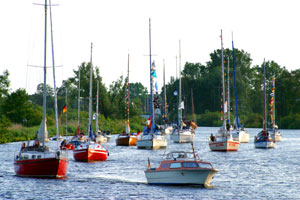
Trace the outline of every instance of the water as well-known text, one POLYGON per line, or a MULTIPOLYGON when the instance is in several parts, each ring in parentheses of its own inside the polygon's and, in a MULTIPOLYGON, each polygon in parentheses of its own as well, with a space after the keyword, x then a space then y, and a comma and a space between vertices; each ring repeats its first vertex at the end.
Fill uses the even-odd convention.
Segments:
MULTIPOLYGON (((300 155, 300 130, 281 130, 283 137, 282 141, 276 144, 275 149, 254 149, 253 138, 260 129, 246 129, 251 135, 250 143, 242 144, 237 152, 224 153, 220 152, 210 152, 208 144, 208 138, 211 132, 216 132, 217 128, 199 127, 197 131, 194 145, 202 160, 212 162, 214 167, 220 170, 212 181, 214 188, 210 189, 195 187, 153 186, 147 185, 144 172, 148 164, 148 157, 150 157, 152 167, 157 167, 165 150, 140 150, 135 147, 123 147, 115 146, 115 134, 111 141, 106 144, 110 153, 107 162, 89 163, 74 162, 72 151, 69 152, 69 165, 66 179, 62 180, 23 178, 15 176, 13 165, 14 153, 19 150, 21 143, 0 144, 0 199, 140 199, 244 199, 300 199, 300 167, 299 163, 300 155)), ((173 150, 191 150, 191 144, 175 144, 169 139, 166 151, 173 150)), ((55 142, 49 142, 50 145, 55 146, 55 142)))

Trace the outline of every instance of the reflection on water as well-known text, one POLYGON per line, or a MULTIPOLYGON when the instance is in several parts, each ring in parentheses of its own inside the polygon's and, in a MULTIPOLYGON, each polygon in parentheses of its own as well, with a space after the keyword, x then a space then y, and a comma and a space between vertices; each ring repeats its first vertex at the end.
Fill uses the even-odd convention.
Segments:
MULTIPOLYGON (((281 130, 283 137, 282 142, 276 143, 275 149, 254 149, 253 138, 260 129, 246 129, 251 135, 250 142, 240 146, 239 152, 210 152, 208 145, 208 138, 211 132, 216 132, 217 128, 198 127, 194 146, 202 160, 212 162, 214 167, 220 170, 215 176, 212 182, 213 188, 163 186, 153 186, 147 185, 144 171, 147 167, 149 157, 153 167, 158 166, 163 154, 171 150, 191 150, 191 144, 175 144, 169 138, 167 150, 141 150, 134 147, 125 147, 115 146, 115 136, 106 145, 110 153, 107 162, 89 163, 75 162, 71 150, 69 154, 69 165, 67 179, 61 180, 22 178, 15 176, 13 165, 14 153, 19 150, 21 143, 0 144, 0 158, 1 162, 0 169, 0 199, 123 199, 296 199, 300 197, 300 169, 299 165, 300 151, 300 130, 281 130)), ((49 142, 50 146, 56 147, 56 142, 49 142)))

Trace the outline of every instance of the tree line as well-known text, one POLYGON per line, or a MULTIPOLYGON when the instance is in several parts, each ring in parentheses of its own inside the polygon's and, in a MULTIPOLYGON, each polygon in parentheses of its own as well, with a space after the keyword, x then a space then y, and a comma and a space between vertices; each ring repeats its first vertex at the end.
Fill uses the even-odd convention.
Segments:
MULTIPOLYGON (((219 49, 210 54, 210 59, 206 64, 185 62, 184 70, 180 72, 182 77, 182 96, 185 103, 185 108, 183 114, 185 120, 191 120, 194 115, 198 126, 221 126, 221 94, 222 90, 221 63, 221 50, 219 49), (194 103, 194 111, 192 107, 192 99, 194 103)), ((28 133, 32 138, 35 132, 33 127, 40 125, 42 115, 43 83, 39 84, 35 93, 30 96, 23 87, 10 93, 9 73, 6 69, 0 77, 0 142, 11 141, 10 137, 20 140, 28 139, 28 133)), ((235 56, 237 96, 239 115, 240 122, 246 127, 262 127, 263 115, 263 64, 252 66, 252 60, 250 54, 242 50, 234 49, 235 56)), ((290 71, 273 61, 265 61, 267 94, 271 94, 271 85, 272 77, 275 76, 275 120, 280 129, 300 129, 300 69, 290 71)), ((97 81, 99 85, 99 106, 100 116, 99 125, 101 129, 109 130, 114 133, 122 132, 127 116, 125 98, 128 78, 121 76, 107 87, 102 81, 99 68, 96 66, 93 71, 93 113, 96 109, 96 103, 97 81)), ((78 86, 80 82, 80 110, 81 126, 87 131, 90 63, 83 62, 77 69, 73 70, 73 76, 63 81, 62 85, 57 90, 59 114, 65 104, 67 105, 69 126, 64 127, 65 114, 60 115, 62 132, 67 130, 71 133, 76 131, 77 122, 78 92, 78 86)), ((131 127, 134 131, 141 130, 145 120, 139 116, 143 114, 149 114, 149 97, 147 88, 140 83, 130 83, 130 111, 131 127)), ((177 121, 178 99, 173 93, 178 90, 178 77, 171 77, 170 82, 166 85, 167 107, 167 122, 177 121)), ((235 117, 235 104, 233 78, 233 63, 232 50, 224 49, 224 55, 226 76, 229 80, 230 89, 231 123, 235 117), (229 74, 226 72, 229 64, 229 74)), ((47 123, 50 128, 54 123, 54 92, 51 86, 47 84, 47 123)), ((163 110, 163 88, 160 100, 160 109, 163 110)), ((269 101, 270 97, 267 95, 269 101)))

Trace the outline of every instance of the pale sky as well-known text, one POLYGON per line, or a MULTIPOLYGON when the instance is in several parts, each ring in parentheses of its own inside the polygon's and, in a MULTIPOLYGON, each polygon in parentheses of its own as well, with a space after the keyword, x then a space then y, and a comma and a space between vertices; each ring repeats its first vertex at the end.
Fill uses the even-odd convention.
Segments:
MULTIPOLYGON (((181 40, 182 70, 185 62, 198 62, 205 64, 209 59, 209 54, 220 47, 220 30, 223 29, 224 48, 231 48, 231 35, 233 31, 235 48, 242 49, 250 54, 254 65, 262 63, 264 58, 274 61, 290 70, 294 70, 300 67, 299 61, 300 31, 299 21, 300 17, 300 1, 292 0, 175 0, 52 0, 52 4, 60 4, 52 8, 54 39, 55 64, 64 66, 56 68, 56 83, 59 87, 62 81, 73 76, 73 72, 81 63, 90 61, 90 43, 94 43, 93 56, 93 65, 100 67, 101 75, 107 87, 122 75, 127 76, 127 55, 130 54, 130 82, 140 82, 149 88, 149 56, 149 22, 150 17, 152 24, 152 52, 157 68, 158 83, 161 88, 163 77, 162 71, 163 65, 163 59, 165 59, 167 83, 170 76, 176 76, 176 57, 179 51, 179 40, 181 40)), ((28 67, 28 65, 43 65, 43 50, 44 10, 42 6, 33 5, 32 3, 43 3, 43 0, 8 0, 1 1, 0 12, 0 75, 6 69, 10 72, 11 92, 19 88, 24 88, 30 93, 35 93, 36 85, 43 81, 41 68, 28 67)), ((52 73, 49 68, 47 77, 50 85, 53 86, 52 73)), ((48 53, 48 65, 51 66, 51 57, 48 53)))

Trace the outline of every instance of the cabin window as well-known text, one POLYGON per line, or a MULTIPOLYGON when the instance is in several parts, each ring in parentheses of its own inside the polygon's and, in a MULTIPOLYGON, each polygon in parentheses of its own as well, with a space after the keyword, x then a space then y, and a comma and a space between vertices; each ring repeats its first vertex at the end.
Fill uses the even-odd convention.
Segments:
POLYGON ((183 167, 188 168, 197 168, 198 166, 196 162, 184 162, 182 163, 183 167))
POLYGON ((212 168, 210 164, 204 163, 198 163, 201 168, 212 168))
POLYGON ((32 159, 35 159, 37 157, 34 155, 32 155, 32 159))
POLYGON ((165 163, 161 164, 160 168, 168 168, 169 167, 169 163, 165 163))
POLYGON ((40 159, 41 159, 41 155, 37 155, 37 158, 40 159))
POLYGON ((172 169, 177 168, 181 168, 181 163, 171 163, 170 168, 172 169))

